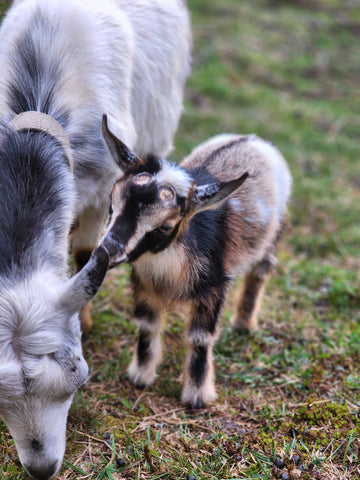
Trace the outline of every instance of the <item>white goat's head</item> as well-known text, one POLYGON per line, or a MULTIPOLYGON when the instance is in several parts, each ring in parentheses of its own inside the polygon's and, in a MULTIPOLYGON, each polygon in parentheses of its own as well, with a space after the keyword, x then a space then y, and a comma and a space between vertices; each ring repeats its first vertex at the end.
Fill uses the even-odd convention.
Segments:
POLYGON ((96 294, 108 267, 108 256, 105 250, 98 248, 93 254, 88 264, 76 275, 64 283, 59 281, 54 285, 54 276, 39 272, 30 278, 7 287, 0 300, 0 416, 7 425, 14 440, 21 462, 30 475, 37 480, 51 479, 60 468, 65 448, 65 434, 67 414, 75 392, 85 381, 88 370, 86 362, 82 354, 80 324, 77 311, 96 294))

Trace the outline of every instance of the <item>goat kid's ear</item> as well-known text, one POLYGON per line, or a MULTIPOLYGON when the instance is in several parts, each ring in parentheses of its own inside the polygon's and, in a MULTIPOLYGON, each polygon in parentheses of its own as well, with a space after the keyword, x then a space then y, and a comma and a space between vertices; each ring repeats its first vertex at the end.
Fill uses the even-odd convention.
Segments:
POLYGON ((104 114, 102 120, 101 132, 104 140, 113 158, 122 171, 126 173, 131 169, 135 168, 138 165, 144 162, 110 131, 108 125, 107 116, 108 115, 104 114))
POLYGON ((87 264, 75 275, 67 281, 63 292, 60 298, 60 305, 67 310, 69 314, 73 315, 77 312, 96 295, 104 279, 109 266, 109 252, 102 246, 98 246, 93 252, 87 264))
POLYGON ((222 202, 241 186, 249 175, 247 172, 237 179, 226 182, 217 182, 200 186, 195 186, 192 192, 191 206, 190 207, 194 213, 208 209, 214 208, 218 208, 222 202))

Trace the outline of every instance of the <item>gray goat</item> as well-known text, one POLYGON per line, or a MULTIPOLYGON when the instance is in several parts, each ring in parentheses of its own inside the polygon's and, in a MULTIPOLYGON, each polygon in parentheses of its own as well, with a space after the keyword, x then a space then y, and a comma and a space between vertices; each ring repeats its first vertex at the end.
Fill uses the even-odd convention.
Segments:
POLYGON ((245 275, 242 293, 233 322, 235 330, 251 330, 257 327, 257 314, 264 285, 274 266, 276 247, 286 223, 288 202, 291 188, 291 176, 285 161, 275 147, 254 135, 244 136, 229 134, 216 136, 198 147, 179 166, 157 156, 138 157, 111 132, 104 116, 103 135, 110 151, 124 174, 114 185, 111 196, 112 206, 111 219, 100 245, 109 253, 110 267, 122 262, 131 262, 135 304, 134 314, 139 326, 138 344, 129 371, 129 376, 136 385, 150 385, 154 380, 161 353, 162 314, 177 301, 191 301, 191 315, 187 327, 187 358, 184 374, 183 403, 194 408, 200 408, 216 398, 215 392, 212 350, 218 329, 218 320, 229 281, 237 274, 245 275))
POLYGON ((184 83, 189 72, 191 42, 188 15, 183 0, 17 0, 12 4, 0 27, 0 365, 0 418, 6 423, 14 440, 22 464, 33 478, 45 480, 54 476, 61 466, 65 448, 65 432, 67 415, 74 393, 87 377, 87 365, 82 355, 80 326, 78 311, 82 308, 82 330, 89 330, 91 319, 85 305, 96 293, 106 272, 109 258, 103 249, 96 250, 88 264, 92 250, 96 247, 109 210, 109 191, 120 173, 101 138, 101 119, 105 110, 115 132, 142 155, 154 152, 160 155, 166 154, 170 148, 182 109, 184 83), (72 227, 73 254, 78 274, 69 279, 69 233, 72 227))

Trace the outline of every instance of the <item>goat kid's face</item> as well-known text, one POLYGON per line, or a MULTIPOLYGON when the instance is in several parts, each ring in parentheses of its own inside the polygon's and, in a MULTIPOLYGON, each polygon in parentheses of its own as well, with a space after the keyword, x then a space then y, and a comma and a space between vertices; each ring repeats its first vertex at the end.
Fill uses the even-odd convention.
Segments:
POLYGON ((196 186, 193 179, 186 170, 165 160, 150 156, 145 161, 139 158, 108 130, 106 115, 104 116, 102 127, 103 137, 116 162, 125 174, 114 186, 111 193, 111 205, 109 225, 101 244, 108 252, 110 260, 110 268, 124 261, 133 262, 141 255, 146 252, 157 253, 165 249, 181 232, 181 224, 186 224, 185 220, 189 220, 195 214, 203 210, 216 207, 239 187, 247 177, 247 173, 232 181, 224 183, 216 182, 200 186, 196 186))
POLYGON ((155 176, 145 171, 138 174, 126 176, 116 183, 112 191, 112 209, 110 221, 103 246, 108 249, 111 267, 123 261, 133 262, 142 254, 148 251, 154 253, 160 252, 170 243, 177 233, 179 224, 184 216, 183 199, 179 197, 171 184, 158 182, 155 176))
POLYGON ((33 278, 8 289, 0 300, 0 417, 8 427, 14 440, 21 463, 30 475, 37 480, 46 480, 52 478, 61 466, 65 448, 65 436, 67 415, 75 392, 84 383, 89 369, 82 354, 80 324, 77 311, 95 295, 108 268, 108 257, 105 251, 100 248, 95 250, 88 264, 75 276, 63 283, 54 284, 45 275, 35 274, 33 278))

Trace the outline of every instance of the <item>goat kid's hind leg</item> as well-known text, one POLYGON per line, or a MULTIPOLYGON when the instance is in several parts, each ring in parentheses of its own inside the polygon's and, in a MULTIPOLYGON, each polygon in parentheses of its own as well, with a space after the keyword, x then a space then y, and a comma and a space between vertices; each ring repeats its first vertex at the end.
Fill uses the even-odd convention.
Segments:
MULTIPOLYGON (((108 206, 107 204, 100 208, 96 209, 92 208, 88 208, 81 213, 77 221, 77 228, 73 233, 71 241, 72 247, 72 252, 75 264, 75 271, 77 272, 82 269, 89 259, 93 250, 96 248, 101 232, 104 226, 108 210, 108 206)), ((89 333, 93 323, 91 313, 92 304, 90 303, 81 308, 80 313, 81 330, 86 337, 89 333)))
POLYGON ((134 353, 133 358, 128 370, 128 374, 131 381, 136 385, 140 387, 146 387, 153 383, 156 377, 156 369, 161 359, 161 336, 163 321, 163 310, 161 304, 147 298, 136 299, 134 314, 137 323, 139 327, 137 345, 134 353))
POLYGON ((242 290, 238 304, 237 312, 231 320, 233 328, 240 333, 248 333, 257 329, 258 324, 257 317, 261 304, 262 296, 267 279, 273 270, 276 263, 276 257, 270 251, 249 273, 245 275, 243 283, 242 290))
POLYGON ((212 352, 213 346, 216 339, 218 319, 221 309, 225 292, 219 290, 205 299, 196 299, 193 304, 193 315, 187 330, 187 356, 184 374, 184 385, 182 395, 182 403, 191 408, 203 408, 210 402, 216 400, 216 393, 214 379, 214 370, 212 352))

